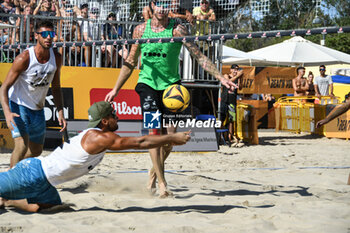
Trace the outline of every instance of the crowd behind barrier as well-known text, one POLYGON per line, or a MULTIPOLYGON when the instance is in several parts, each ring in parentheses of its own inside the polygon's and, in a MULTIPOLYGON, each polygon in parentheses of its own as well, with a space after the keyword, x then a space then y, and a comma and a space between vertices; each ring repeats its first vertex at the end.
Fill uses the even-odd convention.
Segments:
MULTIPOLYGON (((63 64, 67 66, 81 66, 100 67, 121 68, 128 54, 131 45, 119 41, 131 40, 133 29, 142 22, 116 21, 112 14, 108 15, 107 20, 97 20, 92 18, 48 16, 8 14, 0 13, 0 19, 12 18, 11 22, 16 24, 12 25, 8 20, 9 28, 0 29, 0 62, 5 63, 12 63, 15 57, 19 54, 26 48, 36 43, 34 35, 34 29, 38 20, 47 19, 54 21, 56 35, 53 40, 53 47, 58 49, 63 58, 63 64)), ((203 81, 216 83, 216 79, 212 77, 201 69, 185 48, 180 55, 181 64, 180 69, 182 77, 184 81, 203 81)), ((184 23, 191 35, 200 36, 204 36, 212 34, 218 34, 220 31, 220 23, 213 21, 199 20, 192 23, 184 23), (207 25, 204 29, 202 24, 207 25)), ((196 42, 201 49, 202 53, 206 55, 215 63, 218 59, 218 41, 211 40, 209 41, 200 41, 196 42)))

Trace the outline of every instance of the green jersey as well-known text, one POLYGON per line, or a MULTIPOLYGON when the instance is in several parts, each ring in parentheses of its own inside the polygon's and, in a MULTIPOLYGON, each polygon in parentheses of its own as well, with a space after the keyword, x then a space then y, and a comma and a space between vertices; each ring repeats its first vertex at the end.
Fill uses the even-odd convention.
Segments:
MULTIPOLYGON (((175 43, 147 43, 141 44, 141 70, 139 74, 138 82, 146 84, 156 90, 164 90, 170 85, 180 80, 179 69, 179 55, 182 43, 177 42, 175 43)), ((169 23, 166 29, 162 31, 157 33, 152 31, 151 26, 151 20, 149 19, 142 37, 142 39, 153 38, 169 38, 173 37, 173 29, 175 21, 176 20, 170 19, 169 23)))

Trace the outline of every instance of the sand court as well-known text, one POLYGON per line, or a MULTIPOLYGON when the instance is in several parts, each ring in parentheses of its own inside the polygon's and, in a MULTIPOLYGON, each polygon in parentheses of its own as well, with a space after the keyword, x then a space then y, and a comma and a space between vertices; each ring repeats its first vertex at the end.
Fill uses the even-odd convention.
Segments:
MULTIPOLYGON (((311 136, 307 134, 294 134, 264 130, 259 132, 260 145, 237 148, 221 147, 218 152, 198 153, 191 152, 183 153, 172 153, 166 162, 166 176, 170 190, 174 193, 173 197, 161 199, 148 193, 145 187, 148 178, 147 169, 152 166, 148 153, 107 154, 101 164, 88 174, 76 180, 59 185, 58 189, 65 205, 52 210, 36 214, 28 214, 9 208, 0 210, 0 232, 268 232, 348 232, 350 228, 350 185, 346 185, 350 170, 350 141, 311 136)), ((0 154, 0 170, 5 171, 8 167, 10 154, 0 154)))

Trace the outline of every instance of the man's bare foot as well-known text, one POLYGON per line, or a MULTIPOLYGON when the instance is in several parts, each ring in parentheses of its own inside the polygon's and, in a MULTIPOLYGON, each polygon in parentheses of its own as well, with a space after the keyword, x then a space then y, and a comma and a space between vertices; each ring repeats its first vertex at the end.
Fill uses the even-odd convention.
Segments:
POLYGON ((174 196, 172 192, 168 190, 165 190, 161 192, 160 191, 159 198, 165 198, 174 196))
POLYGON ((162 183, 160 184, 159 185, 159 198, 165 198, 173 196, 173 194, 167 187, 167 186, 162 183))
POLYGON ((149 182, 148 180, 147 190, 149 190, 150 194, 153 195, 156 193, 156 173, 155 173, 153 168, 149 171, 148 175, 149 173, 149 182))

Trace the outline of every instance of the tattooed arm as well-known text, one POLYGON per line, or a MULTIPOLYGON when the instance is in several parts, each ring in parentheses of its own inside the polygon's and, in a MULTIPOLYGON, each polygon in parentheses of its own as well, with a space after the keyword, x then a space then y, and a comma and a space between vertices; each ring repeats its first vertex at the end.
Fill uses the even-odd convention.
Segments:
MULTIPOLYGON (((184 45, 187 48, 190 53, 198 62, 203 68, 206 71, 217 79, 225 86, 230 90, 233 91, 233 90, 238 87, 231 81, 225 78, 216 67, 216 65, 212 63, 210 59, 204 55, 196 45, 192 42, 185 42, 184 45)), ((189 35, 187 29, 183 26, 179 24, 175 26, 175 28, 173 32, 174 37, 181 37, 189 35)))
MULTIPOLYGON (((131 47, 130 52, 120 71, 117 81, 113 89, 106 95, 105 100, 106 101, 110 102, 111 101, 116 97, 118 93, 121 88, 131 75, 134 68, 137 64, 139 55, 140 55, 140 48, 139 44, 133 44, 131 47)), ((145 24, 138 25, 135 29, 133 33, 133 39, 140 39, 142 36, 146 26, 146 22, 145 24)))

